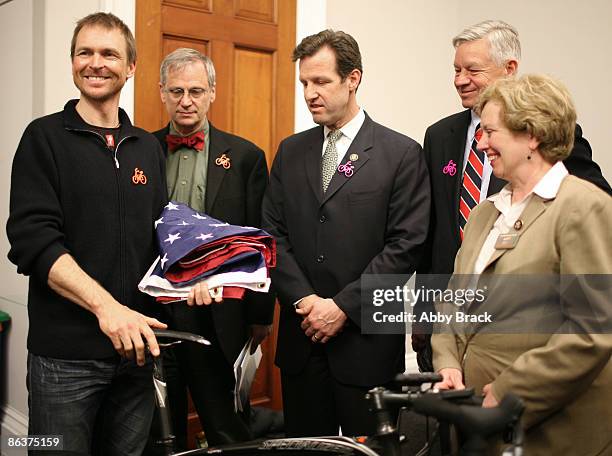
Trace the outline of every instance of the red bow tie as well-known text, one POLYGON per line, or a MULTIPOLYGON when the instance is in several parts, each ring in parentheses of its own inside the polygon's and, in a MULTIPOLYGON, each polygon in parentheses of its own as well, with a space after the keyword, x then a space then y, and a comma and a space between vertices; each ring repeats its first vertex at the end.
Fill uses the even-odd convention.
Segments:
POLYGON ((205 136, 203 131, 200 131, 189 136, 181 136, 168 134, 166 137, 166 141, 168 146, 168 150, 171 152, 182 146, 195 149, 199 151, 203 150, 205 142, 205 136))

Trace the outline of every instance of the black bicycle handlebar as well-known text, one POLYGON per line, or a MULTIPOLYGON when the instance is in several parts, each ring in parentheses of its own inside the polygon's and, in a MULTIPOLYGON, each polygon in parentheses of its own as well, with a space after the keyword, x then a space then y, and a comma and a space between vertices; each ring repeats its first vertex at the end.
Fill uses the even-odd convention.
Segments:
POLYGON ((500 403, 498 407, 488 408, 483 408, 472 405, 463 405, 450 402, 434 394, 425 394, 412 400, 412 407, 414 411, 420 414, 436 417, 440 420, 455 424, 464 434, 486 437, 502 432, 509 424, 517 422, 521 415, 524 407, 521 399, 513 394, 507 394, 500 403))
POLYGON ((211 342, 205 338, 199 335, 186 332, 167 330, 157 329, 153 329, 153 332, 156 338, 163 338, 172 339, 175 341, 186 341, 198 343, 204 345, 211 345, 211 342))
POLYGON ((394 378, 393 383, 402 386, 419 386, 426 383, 435 383, 443 381, 443 377, 439 374, 431 372, 424 372, 426 373, 406 374, 399 374, 394 378))

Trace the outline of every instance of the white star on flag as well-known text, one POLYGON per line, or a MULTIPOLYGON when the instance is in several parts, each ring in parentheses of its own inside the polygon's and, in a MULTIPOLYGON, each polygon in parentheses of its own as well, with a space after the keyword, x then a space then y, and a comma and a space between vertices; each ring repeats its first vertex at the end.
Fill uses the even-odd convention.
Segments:
POLYGON ((159 224, 163 224, 164 223, 163 221, 163 217, 160 217, 159 219, 155 221, 155 225, 154 228, 156 229, 159 224))
POLYGON ((203 220, 207 219, 207 217, 202 216, 198 213, 194 214, 192 214, 192 217, 195 217, 196 219, 203 220))
POLYGON ((175 234, 169 234, 168 237, 164 242, 170 242, 171 246, 173 243, 173 242, 181 238, 179 233, 175 234))
POLYGON ((169 202, 168 205, 165 206, 166 209, 171 210, 179 210, 179 207, 171 202, 169 202))
POLYGON ((191 225, 183 220, 180 225, 183 226, 188 226, 191 225))
POLYGON ((164 253, 164 257, 160 259, 161 264, 161 268, 163 269, 165 262, 169 261, 168 260, 167 255, 167 253, 164 253))
POLYGON ((203 241, 211 238, 214 236, 211 234, 205 234, 201 233, 201 234, 195 238, 203 241))
POLYGON ((209 227, 220 227, 229 226, 229 223, 222 223, 218 224, 210 224, 209 227))

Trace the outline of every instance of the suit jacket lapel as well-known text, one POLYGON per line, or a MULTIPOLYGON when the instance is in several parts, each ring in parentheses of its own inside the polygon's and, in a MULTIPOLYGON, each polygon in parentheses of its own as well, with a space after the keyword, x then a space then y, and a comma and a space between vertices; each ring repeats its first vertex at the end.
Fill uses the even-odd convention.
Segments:
POLYGON ((472 241, 466 244, 465 241, 461 247, 462 249, 467 248, 472 249, 465 252, 466 257, 465 264, 469 265, 467 269, 463 270, 464 273, 469 274, 473 273, 475 264, 483 245, 500 213, 492 203, 489 203, 487 210, 482 212, 479 218, 476 222, 479 222, 473 228, 478 235, 475 241, 472 241))
POLYGON ((344 165, 348 162, 351 155, 355 153, 359 157, 356 161, 352 161, 353 169, 353 174, 349 177, 339 172, 335 172, 331 180, 328 188, 321 202, 322 205, 330 198, 356 174, 359 170, 369 159, 370 155, 367 151, 373 147, 373 122, 366 113, 364 122, 343 158, 340 165, 344 165))
POLYGON ((209 151, 207 172, 206 181, 205 207, 207 213, 211 211, 223 180, 229 169, 225 169, 223 166, 219 166, 214 162, 224 153, 231 161, 231 152, 230 147, 218 130, 209 123, 209 151))
MULTIPOLYGON (((514 234, 521 235, 526 232, 533 223, 546 209, 550 200, 545 200, 534 193, 531 200, 518 218, 523 222, 520 230, 518 230, 513 227, 507 234, 514 234)), ((485 267, 485 270, 506 253, 509 249, 496 249, 491 257, 488 261, 485 267)), ((490 229, 486 231, 487 235, 490 230, 490 229)))
POLYGON ((322 150, 324 139, 323 127, 320 127, 313 130, 313 139, 308 141, 308 148, 303 155, 305 170, 307 178, 318 201, 321 202, 322 196, 321 170, 322 150))
POLYGON ((455 232, 459 238, 459 206, 462 184, 462 173, 468 128, 471 122, 471 113, 469 109, 464 111, 452 129, 445 145, 444 154, 444 164, 448 164, 451 160, 457 164, 457 173, 446 181, 449 183, 446 189, 448 201, 452 201, 452 205, 450 209, 454 215, 453 219, 455 222, 455 232))
POLYGON ((167 157, 168 153, 168 148, 166 138, 170 131, 169 126, 170 124, 168 123, 165 128, 159 131, 154 133, 154 134, 158 139, 162 147, 165 156, 167 157))

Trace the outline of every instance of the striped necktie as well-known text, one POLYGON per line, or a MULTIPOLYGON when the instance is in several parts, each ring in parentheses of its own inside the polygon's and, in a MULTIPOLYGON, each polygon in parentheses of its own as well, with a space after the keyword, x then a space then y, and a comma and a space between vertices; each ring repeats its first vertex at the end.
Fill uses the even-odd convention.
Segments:
POLYGON ((339 130, 334 130, 329 132, 328 137, 328 142, 322 158, 322 183, 323 193, 325 193, 334 174, 338 165, 337 160, 338 155, 335 142, 342 136, 342 132, 339 130))
POLYGON ((472 210, 480 201, 481 190, 484 162, 484 152, 477 149, 477 143, 480 139, 482 135, 482 131, 479 123, 476 128, 476 132, 472 142, 463 178, 459 209, 459 214, 460 236, 462 241, 465 226, 472 210))

